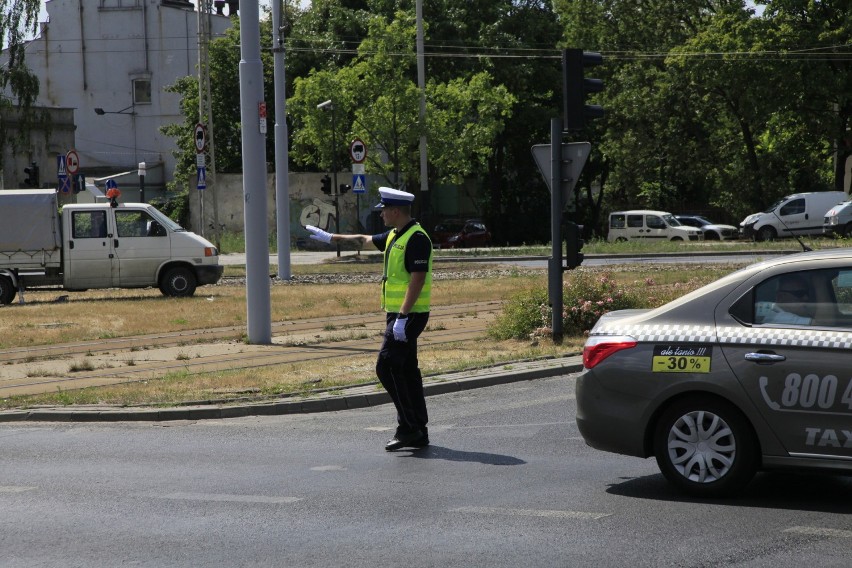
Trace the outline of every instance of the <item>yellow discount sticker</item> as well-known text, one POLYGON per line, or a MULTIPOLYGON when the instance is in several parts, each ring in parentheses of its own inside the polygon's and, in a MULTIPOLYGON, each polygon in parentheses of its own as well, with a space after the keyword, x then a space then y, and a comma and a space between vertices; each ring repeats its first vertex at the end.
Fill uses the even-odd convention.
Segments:
POLYGON ((709 373, 711 369, 712 351, 712 346, 684 344, 674 345, 655 345, 652 360, 652 372, 678 373, 709 373))

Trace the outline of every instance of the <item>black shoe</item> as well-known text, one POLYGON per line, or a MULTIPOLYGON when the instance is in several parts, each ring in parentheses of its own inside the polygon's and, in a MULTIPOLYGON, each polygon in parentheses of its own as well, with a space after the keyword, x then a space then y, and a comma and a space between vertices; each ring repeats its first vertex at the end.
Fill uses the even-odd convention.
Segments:
POLYGON ((428 446, 430 442, 428 435, 428 428, 424 426, 421 428, 422 436, 417 440, 411 442, 412 447, 421 448, 428 446))
POLYGON ((387 451, 394 451, 406 447, 423 447, 416 444, 422 444, 424 437, 427 445, 429 441, 420 429, 408 433, 398 431, 394 438, 387 442, 385 449, 387 451))

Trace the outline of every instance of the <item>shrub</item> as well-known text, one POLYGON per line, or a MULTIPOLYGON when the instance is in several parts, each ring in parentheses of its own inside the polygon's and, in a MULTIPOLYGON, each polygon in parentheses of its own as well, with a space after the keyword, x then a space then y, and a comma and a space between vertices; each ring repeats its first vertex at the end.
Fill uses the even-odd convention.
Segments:
MULTIPOLYGON (((609 276, 575 271, 563 284, 563 334, 568 335, 582 335, 588 332, 603 314, 615 310, 647 307, 647 303, 641 296, 623 289, 609 276)), ((547 290, 543 287, 524 291, 511 298, 505 305, 503 310, 489 330, 489 334, 496 339, 521 339, 551 336, 552 311, 548 301, 547 290)))

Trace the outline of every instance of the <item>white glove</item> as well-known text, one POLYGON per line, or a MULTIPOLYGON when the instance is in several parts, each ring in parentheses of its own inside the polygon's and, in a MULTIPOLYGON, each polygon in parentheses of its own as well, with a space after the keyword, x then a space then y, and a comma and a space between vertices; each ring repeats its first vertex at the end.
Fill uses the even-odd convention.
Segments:
POLYGON ((327 232, 315 226, 309 225, 305 227, 311 234, 309 238, 320 241, 324 243, 331 243, 332 237, 332 233, 327 232))
POLYGON ((393 334, 395 340, 404 342, 407 341, 405 330, 406 324, 408 320, 407 318, 400 319, 399 316, 395 321, 393 327, 393 334))

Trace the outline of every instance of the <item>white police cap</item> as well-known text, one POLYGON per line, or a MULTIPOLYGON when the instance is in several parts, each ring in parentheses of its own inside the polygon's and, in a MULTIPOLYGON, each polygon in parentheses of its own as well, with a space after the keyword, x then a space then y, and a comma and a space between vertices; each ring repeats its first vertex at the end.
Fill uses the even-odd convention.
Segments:
POLYGON ((374 207, 379 208, 383 208, 387 206, 402 206, 411 205, 414 199, 414 195, 408 192, 388 187, 380 187, 379 190, 381 201, 374 207))

